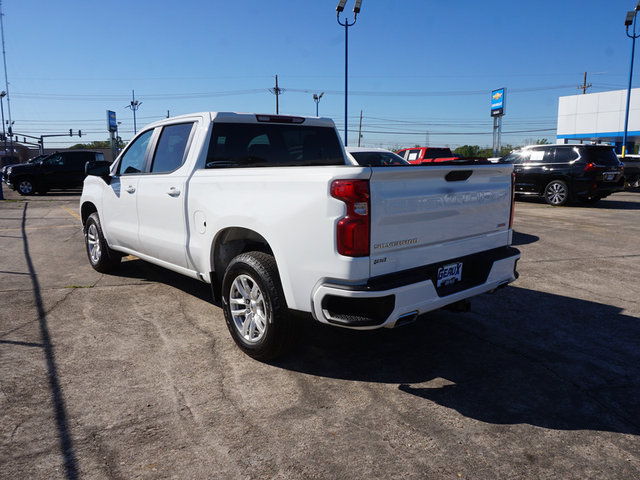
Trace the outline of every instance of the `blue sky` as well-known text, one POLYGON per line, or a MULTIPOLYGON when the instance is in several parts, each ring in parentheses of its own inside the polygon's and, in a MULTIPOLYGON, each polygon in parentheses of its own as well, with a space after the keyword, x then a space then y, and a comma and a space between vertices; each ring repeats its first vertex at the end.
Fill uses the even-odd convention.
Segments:
MULTIPOLYGON (((5 43, 12 117, 15 133, 38 136, 82 129, 83 139, 65 137, 46 139, 45 147, 61 147, 81 141, 107 139, 106 110, 115 110, 124 140, 133 136, 133 116, 128 106, 133 88, 139 101, 138 127, 166 116, 201 111, 275 112, 275 97, 270 92, 276 73, 283 93, 279 98, 281 114, 316 115, 312 93, 326 92, 319 104, 320 115, 333 118, 342 135, 344 128, 344 28, 336 24, 336 0, 148 1, 83 1, 3 0, 5 43)), ((624 33, 625 13, 635 7, 635 0, 488 1, 396 0, 364 0, 355 26, 349 29, 349 145, 356 144, 359 116, 363 110, 363 146, 398 147, 429 143, 434 146, 491 145, 490 91, 506 86, 507 102, 503 125, 503 144, 517 145, 534 138, 555 139, 558 96, 577 94, 586 70, 592 92, 627 88, 631 43, 624 33)), ((348 0, 345 12, 351 21, 354 1, 348 0)))

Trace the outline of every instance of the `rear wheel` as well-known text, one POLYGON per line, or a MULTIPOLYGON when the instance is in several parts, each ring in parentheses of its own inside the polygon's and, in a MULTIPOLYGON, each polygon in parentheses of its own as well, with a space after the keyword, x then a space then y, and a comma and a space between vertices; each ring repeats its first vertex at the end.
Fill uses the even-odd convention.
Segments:
POLYGON ((33 181, 29 178, 22 178, 17 181, 16 189, 20 195, 32 195, 34 192, 34 186, 33 181))
POLYGON ((544 198, 547 203, 553 206, 560 206, 564 205, 568 202, 569 198, 569 190, 566 183, 560 180, 553 180, 546 185, 544 192, 544 198))
POLYGON ((260 360, 269 360, 281 355, 290 343, 291 326, 275 260, 271 255, 261 252, 250 252, 239 255, 232 260, 225 273, 222 285, 223 307, 226 322, 232 337, 241 350, 253 358, 260 360))
POLYGON ((85 225, 85 242, 87 254, 91 265, 96 271, 103 273, 108 273, 117 269, 121 260, 121 255, 117 252, 111 249, 108 245, 102 231, 100 221, 97 213, 92 213, 88 218, 85 225))

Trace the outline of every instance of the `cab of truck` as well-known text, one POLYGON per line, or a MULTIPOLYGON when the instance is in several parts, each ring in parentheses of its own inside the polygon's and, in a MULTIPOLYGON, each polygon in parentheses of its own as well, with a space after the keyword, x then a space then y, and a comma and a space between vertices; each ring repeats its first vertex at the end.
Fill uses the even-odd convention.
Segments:
POLYGON ((451 149, 444 147, 415 147, 411 148, 400 149, 397 154, 412 164, 435 163, 455 160, 459 158, 459 157, 452 153, 451 149))

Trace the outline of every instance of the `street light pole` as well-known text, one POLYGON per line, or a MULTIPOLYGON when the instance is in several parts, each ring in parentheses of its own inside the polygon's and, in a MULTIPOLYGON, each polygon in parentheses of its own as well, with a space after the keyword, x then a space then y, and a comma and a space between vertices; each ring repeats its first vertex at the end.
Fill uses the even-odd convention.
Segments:
POLYGON ((340 0, 338 6, 336 7, 338 24, 345 27, 345 126, 344 143, 346 147, 348 144, 348 27, 355 25, 357 18, 357 14, 360 13, 362 0, 356 0, 353 10, 354 14, 353 22, 350 23, 347 17, 343 24, 340 20, 340 14, 344 9, 347 0, 340 0))
POLYGON ((632 46, 630 66, 629 79, 627 93, 625 116, 625 122, 623 138, 622 153, 622 158, 624 159, 626 155, 626 149, 628 129, 628 124, 632 83, 635 49, 635 41, 640 35, 640 34, 636 34, 636 20, 637 14, 640 9, 640 0, 639 0, 634 10, 628 12, 625 20, 626 34, 628 37, 632 39, 632 46), (629 35, 629 26, 633 25, 633 34, 629 35))
POLYGON ((313 100, 315 101, 316 105, 316 117, 320 116, 319 115, 318 105, 320 100, 324 94, 324 92, 323 92, 318 95, 319 94, 313 94, 313 100))
POLYGON ((134 127, 134 136, 135 136, 137 132, 136 117, 136 112, 142 103, 143 102, 138 102, 135 98, 135 93, 133 89, 132 92, 132 100, 129 105, 124 108, 129 108, 131 109, 133 113, 134 127))
MULTIPOLYGON (((3 137, 4 143, 4 160, 3 164, 6 165, 7 159, 7 148, 6 135, 4 119, 4 109, 3 105, 4 101, 4 97, 6 96, 6 92, 2 91, 0 94, 0 110, 2 114, 3 137)), ((2 188, 0 184, 0 200, 4 200, 2 188)))
POLYGON ((3 101, 5 96, 6 96, 6 92, 2 91, 1 93, 0 91, 0 108, 2 115, 2 128, 4 143, 4 155, 5 163, 6 165, 7 153, 7 146, 6 133, 5 126, 3 101))

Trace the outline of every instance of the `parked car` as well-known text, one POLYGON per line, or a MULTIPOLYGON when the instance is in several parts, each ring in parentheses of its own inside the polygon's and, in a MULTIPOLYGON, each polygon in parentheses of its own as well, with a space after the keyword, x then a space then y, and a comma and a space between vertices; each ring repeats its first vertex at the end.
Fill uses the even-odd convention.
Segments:
MULTIPOLYGON (((0 180, 3 182, 7 183, 7 172, 10 167, 14 165, 20 164, 20 162, 15 162, 13 163, 4 165, 0 170, 0 180)), ((43 159, 49 155, 39 155, 35 157, 24 162, 22 163, 33 163, 43 159)))
POLYGON ((501 161, 514 163, 515 194, 542 196, 548 204, 555 206, 565 205, 573 199, 586 203, 593 203, 611 194, 624 189, 623 167, 615 153, 613 147, 601 145, 535 145, 516 150, 504 157, 501 161))
POLYGON ((640 187, 640 155, 633 155, 627 155, 622 159, 621 155, 618 155, 619 160, 623 163, 624 169, 625 187, 640 187))
POLYGON ((44 194, 51 188, 76 188, 81 187, 85 176, 85 164, 89 161, 104 161, 104 156, 103 152, 76 150, 71 150, 51 154, 43 158, 39 158, 32 162, 10 166, 6 172, 7 184, 22 195, 30 195, 36 192, 44 194))
POLYGON ((441 147, 415 147, 411 148, 400 149, 397 154, 412 164, 435 163, 449 161, 458 159, 460 157, 452 153, 452 152, 449 148, 441 147))
POLYGON ((355 147, 346 146, 347 153, 354 159, 357 164, 365 166, 403 166, 410 165, 410 163, 401 157, 391 151, 379 148, 355 147))

